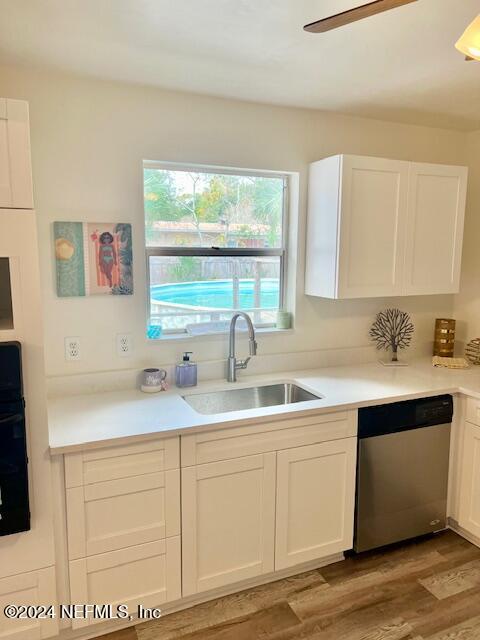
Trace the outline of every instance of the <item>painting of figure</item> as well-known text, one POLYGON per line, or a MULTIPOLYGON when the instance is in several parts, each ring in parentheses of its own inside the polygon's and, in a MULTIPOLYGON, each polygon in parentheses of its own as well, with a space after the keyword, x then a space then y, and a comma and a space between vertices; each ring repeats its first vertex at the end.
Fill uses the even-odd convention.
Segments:
POLYGON ((101 280, 107 279, 109 288, 113 288, 113 271, 115 267, 116 277, 118 273, 117 252, 114 245, 114 236, 109 232, 103 232, 99 237, 95 234, 91 237, 95 242, 98 238, 97 252, 98 250, 98 259, 99 275, 101 280))
POLYGON ((132 238, 131 225, 124 223, 99 223, 55 222, 54 227, 57 276, 57 292, 59 296, 84 296, 102 294, 129 295, 133 294, 132 251, 132 238))

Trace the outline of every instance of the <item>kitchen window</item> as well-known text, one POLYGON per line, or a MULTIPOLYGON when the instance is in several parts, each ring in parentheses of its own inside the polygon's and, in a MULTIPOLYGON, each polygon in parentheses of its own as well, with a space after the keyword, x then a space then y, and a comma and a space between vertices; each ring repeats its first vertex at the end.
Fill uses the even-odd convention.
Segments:
POLYGON ((144 162, 144 196, 146 253, 147 262, 148 338, 155 339, 167 334, 198 335, 225 331, 234 312, 240 309, 249 314, 257 329, 275 326, 277 311, 283 306, 286 262, 286 211, 288 176, 280 173, 244 171, 203 166, 168 165, 164 163, 144 162))

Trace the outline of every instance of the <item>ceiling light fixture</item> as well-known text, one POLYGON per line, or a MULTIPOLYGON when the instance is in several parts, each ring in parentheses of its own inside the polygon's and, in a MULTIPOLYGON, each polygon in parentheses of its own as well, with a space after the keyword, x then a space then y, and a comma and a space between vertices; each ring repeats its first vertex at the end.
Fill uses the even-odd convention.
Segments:
POLYGON ((458 50, 465 55, 467 60, 475 60, 480 61, 480 14, 467 28, 455 45, 458 50))

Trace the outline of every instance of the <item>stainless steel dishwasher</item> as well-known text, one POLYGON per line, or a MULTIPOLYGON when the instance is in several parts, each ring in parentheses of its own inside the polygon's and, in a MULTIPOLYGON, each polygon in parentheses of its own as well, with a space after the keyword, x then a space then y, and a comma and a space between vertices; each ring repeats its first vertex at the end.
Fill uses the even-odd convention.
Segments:
POLYGON ((360 552, 440 530, 446 528, 446 513, 451 422, 453 413, 453 401, 450 395, 440 396, 359 409, 357 481, 354 550, 360 552))

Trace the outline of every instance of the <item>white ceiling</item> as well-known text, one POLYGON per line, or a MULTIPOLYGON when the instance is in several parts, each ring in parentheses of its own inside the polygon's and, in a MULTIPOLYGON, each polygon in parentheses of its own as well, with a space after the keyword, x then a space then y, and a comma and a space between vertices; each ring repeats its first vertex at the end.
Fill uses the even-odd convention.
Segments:
POLYGON ((7 62, 50 67, 98 77, 260 102, 330 110, 384 119, 469 129, 480 128, 480 63, 466 63, 453 46, 466 26, 480 11, 479 0, 422 0, 325 34, 310 34, 302 30, 303 24, 367 2, 360 0, 0 0, 0 58, 7 62))

